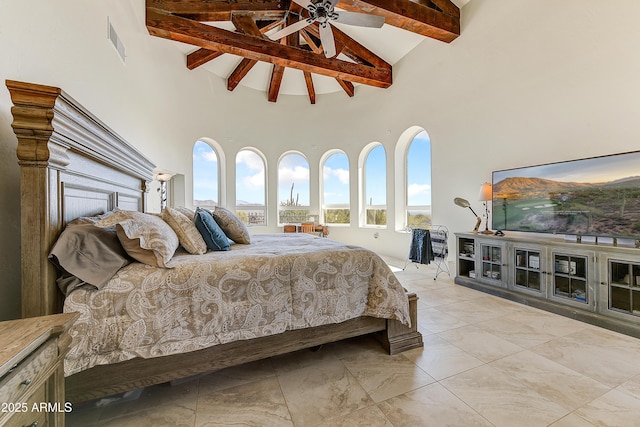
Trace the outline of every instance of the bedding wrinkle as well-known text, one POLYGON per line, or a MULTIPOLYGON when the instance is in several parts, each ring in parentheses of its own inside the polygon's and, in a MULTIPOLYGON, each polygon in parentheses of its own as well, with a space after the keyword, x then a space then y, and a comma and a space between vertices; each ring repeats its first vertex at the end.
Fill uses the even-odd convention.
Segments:
POLYGON ((363 316, 394 319, 409 325, 408 301, 403 288, 385 263, 371 251, 357 247, 348 248, 342 243, 309 235, 274 234, 270 235, 253 235, 249 245, 234 244, 230 251, 208 252, 202 255, 192 255, 182 250, 177 251, 171 261, 173 269, 160 268, 136 262, 120 269, 101 290, 77 289, 65 299, 65 311, 80 311, 81 317, 71 328, 72 348, 65 360, 65 375, 71 375, 97 365, 115 363, 137 357, 148 358, 193 351, 219 344, 277 334, 290 330, 337 323, 363 316))

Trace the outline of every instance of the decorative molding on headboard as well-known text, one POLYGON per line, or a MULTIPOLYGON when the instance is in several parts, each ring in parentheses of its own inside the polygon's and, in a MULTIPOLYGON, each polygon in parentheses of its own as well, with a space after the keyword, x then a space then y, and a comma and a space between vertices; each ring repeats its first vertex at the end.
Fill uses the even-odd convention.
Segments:
POLYGON ((70 149, 85 153, 111 167, 132 173, 147 181, 152 181, 154 165, 144 156, 62 90, 54 87, 7 80, 6 84, 9 90, 14 105, 11 110, 14 118, 12 126, 19 142, 17 153, 20 165, 30 163, 64 168, 68 163, 65 149, 70 149))
POLYGON ((92 215, 117 206, 145 211, 149 183, 153 178, 154 164, 59 88, 8 80, 6 84, 12 99, 13 130, 18 139, 17 154, 21 172, 21 253, 22 317, 31 317, 61 312, 62 297, 56 285, 57 273, 47 256, 67 221, 78 216, 92 215))

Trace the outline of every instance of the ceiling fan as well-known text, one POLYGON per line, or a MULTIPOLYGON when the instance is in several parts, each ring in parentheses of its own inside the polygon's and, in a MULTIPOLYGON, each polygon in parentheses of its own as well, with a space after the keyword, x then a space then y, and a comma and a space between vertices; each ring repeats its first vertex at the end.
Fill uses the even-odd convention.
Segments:
POLYGON ((334 9, 339 0, 291 0, 309 11, 309 17, 301 20, 269 36, 271 40, 279 40, 312 24, 318 21, 320 30, 319 33, 325 56, 329 58, 336 56, 336 48, 333 33, 329 25, 332 21, 349 25, 379 28, 383 26, 385 19, 381 16, 371 15, 362 13, 343 11, 337 11, 334 9))

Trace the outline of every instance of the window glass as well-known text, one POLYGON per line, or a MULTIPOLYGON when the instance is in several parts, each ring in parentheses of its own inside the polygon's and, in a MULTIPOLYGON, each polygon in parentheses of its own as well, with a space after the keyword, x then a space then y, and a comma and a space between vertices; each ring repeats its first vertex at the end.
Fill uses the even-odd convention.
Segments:
POLYGON ((407 226, 410 228, 422 227, 431 225, 431 144, 427 133, 423 130, 414 137, 407 151, 407 181, 406 192, 407 208, 406 212, 407 226))
POLYGON ((310 200, 309 164, 303 155, 295 153, 284 155, 278 164, 278 202, 279 200, 278 212, 279 224, 295 224, 305 222, 309 220, 310 210, 309 212, 310 200))
POLYGON ((202 141, 198 141, 194 144, 193 153, 193 200, 194 206, 213 207, 219 205, 219 173, 218 156, 215 150, 208 144, 202 141))
POLYGON ((266 225, 266 206, 265 163, 261 156, 255 151, 249 149, 245 149, 238 152, 236 159, 236 214, 246 225, 266 225))
POLYGON ((329 156, 324 163, 323 170, 323 211, 324 221, 329 224, 350 224, 350 196, 349 173, 349 160, 345 153, 336 153, 329 156))

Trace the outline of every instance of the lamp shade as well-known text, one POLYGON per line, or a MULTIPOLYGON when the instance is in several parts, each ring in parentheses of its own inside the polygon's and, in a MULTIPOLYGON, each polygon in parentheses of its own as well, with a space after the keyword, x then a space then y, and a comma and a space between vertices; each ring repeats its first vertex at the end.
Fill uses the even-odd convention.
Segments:
POLYGON ((492 184, 487 182, 486 182, 481 186, 479 194, 479 199, 477 200, 484 201, 488 201, 492 200, 492 184))
POLYGON ((156 174, 156 177, 154 178, 160 182, 165 182, 169 181, 172 177, 174 175, 167 173, 161 173, 163 172, 156 174))

